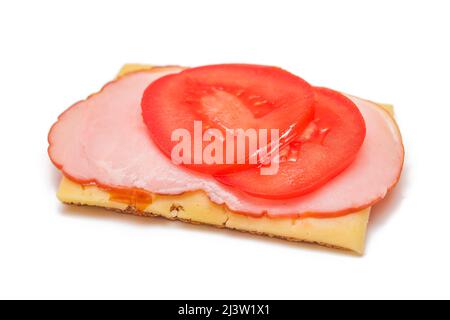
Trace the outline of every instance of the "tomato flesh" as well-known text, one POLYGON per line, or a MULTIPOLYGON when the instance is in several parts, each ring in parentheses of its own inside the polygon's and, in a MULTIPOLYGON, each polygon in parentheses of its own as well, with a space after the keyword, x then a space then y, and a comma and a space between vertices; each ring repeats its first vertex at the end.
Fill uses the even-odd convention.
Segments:
POLYGON ((260 175, 260 168, 252 168, 244 171, 223 175, 216 175, 217 180, 254 196, 271 199, 283 199, 301 196, 317 189, 335 177, 351 164, 355 158, 365 138, 366 129, 364 120, 359 110, 353 102, 341 94, 332 90, 324 88, 314 88, 315 98, 315 118, 298 138, 279 152, 279 172, 274 175, 260 175))
MULTIPOLYGON (((187 69, 179 73, 163 77, 153 82, 146 90, 142 99, 142 115, 154 142, 166 156, 171 157, 172 150, 178 142, 171 139, 174 130, 185 129, 195 138, 194 121, 202 121, 202 135, 209 128, 219 129, 224 135, 231 129, 268 129, 278 129, 282 139, 275 141, 269 139, 265 145, 258 144, 258 151, 272 143, 284 144, 302 132, 314 117, 314 95, 312 87, 302 79, 280 68, 264 66, 239 64, 224 64, 187 69)), ((182 164, 192 170, 208 174, 220 174, 234 172, 256 167, 259 163, 249 163, 250 153, 247 139, 244 163, 237 163, 237 146, 234 142, 234 161, 227 161, 225 151, 221 163, 207 163, 195 160, 193 143, 189 162, 182 164)), ((203 141, 201 147, 203 151, 210 142, 203 141)), ((221 141, 224 151, 226 141, 221 141)))

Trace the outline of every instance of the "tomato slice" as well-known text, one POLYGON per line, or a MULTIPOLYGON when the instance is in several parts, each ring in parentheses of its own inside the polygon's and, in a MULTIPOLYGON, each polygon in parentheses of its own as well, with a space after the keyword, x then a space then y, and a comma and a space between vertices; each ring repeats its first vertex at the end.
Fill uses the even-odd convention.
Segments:
POLYGON ((223 64, 187 69, 179 73, 162 77, 151 84, 144 93, 141 106, 143 118, 154 141, 166 156, 171 157, 172 151, 181 140, 172 141, 172 134, 178 129, 183 129, 190 134, 192 140, 190 152, 182 152, 185 161, 181 164, 191 169, 209 174, 219 174, 233 172, 254 167, 259 163, 249 162, 250 157, 255 155, 255 149, 250 149, 250 138, 246 137, 245 150, 243 157, 238 157, 237 141, 234 137, 234 145, 227 151, 226 140, 216 136, 200 143, 200 160, 195 144, 201 139, 208 129, 218 129, 225 138, 226 133, 238 129, 256 129, 279 130, 280 139, 268 139, 264 144, 260 139, 256 152, 258 153, 267 146, 275 143, 282 144, 298 135, 314 117, 314 95, 312 87, 302 79, 282 69, 275 67, 239 64, 223 64), (217 161, 211 163, 202 158, 203 152, 216 139, 222 146, 223 154, 216 154, 217 149, 212 153, 217 161), (202 121, 201 134, 194 130, 195 121, 202 121), (234 154, 229 158, 231 149, 234 154))
POLYGON ((324 88, 314 88, 316 102, 315 107, 315 118, 300 136, 279 153, 279 169, 277 174, 271 175, 261 175, 259 168, 253 168, 240 172, 224 175, 216 176, 217 180, 254 196, 271 199, 284 199, 304 195, 319 188, 343 171, 355 158, 365 138, 366 129, 364 120, 359 110, 353 102, 341 94, 332 90, 324 88))

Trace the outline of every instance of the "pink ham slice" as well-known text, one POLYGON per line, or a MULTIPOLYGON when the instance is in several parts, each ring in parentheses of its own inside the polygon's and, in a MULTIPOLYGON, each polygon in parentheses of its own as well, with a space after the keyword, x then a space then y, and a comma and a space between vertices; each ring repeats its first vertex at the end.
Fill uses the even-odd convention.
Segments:
POLYGON ((256 216, 266 214, 271 217, 297 217, 315 216, 324 217, 341 215, 367 207, 382 199, 398 180, 403 162, 403 148, 399 130, 389 114, 372 102, 350 97, 359 108, 366 122, 367 132, 365 141, 355 161, 344 172, 321 188, 307 195, 287 200, 268 200, 256 198, 222 185, 211 177, 187 170, 174 164, 162 154, 150 138, 141 116, 140 101, 144 90, 151 82, 164 75, 182 70, 173 68, 133 73, 106 85, 101 92, 90 97, 86 100, 76 104, 63 113, 52 128, 49 135, 49 155, 54 163, 65 175, 79 182, 92 182, 113 187, 140 188, 158 194, 178 194, 190 191, 203 190, 211 200, 219 204, 226 204, 228 208, 234 211, 256 216))

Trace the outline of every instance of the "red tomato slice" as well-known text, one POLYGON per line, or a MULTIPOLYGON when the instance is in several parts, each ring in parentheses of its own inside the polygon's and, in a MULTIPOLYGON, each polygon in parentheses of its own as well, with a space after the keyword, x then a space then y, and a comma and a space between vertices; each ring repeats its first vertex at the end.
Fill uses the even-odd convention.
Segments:
POLYGON ((278 173, 274 175, 260 175, 260 168, 253 168, 240 172, 215 177, 223 183, 255 196, 270 199, 284 199, 304 195, 319 188, 344 170, 355 158, 365 138, 366 129, 364 120, 359 110, 353 102, 341 94, 332 90, 324 88, 314 88, 316 100, 315 107, 315 118, 300 136, 280 152, 278 173))
MULTIPOLYGON (((155 81, 145 91, 142 101, 142 114, 153 140, 166 156, 170 157, 173 149, 180 141, 171 141, 172 133, 177 129, 186 129, 194 140, 194 121, 203 121, 202 134, 208 129, 219 129, 224 135, 232 129, 268 129, 278 129, 282 138, 277 143, 283 143, 297 136, 314 117, 314 95, 312 87, 302 79, 280 68, 256 65, 224 64, 187 69, 177 74, 166 76, 155 81)), ((234 144, 234 161, 227 163, 226 140, 220 140, 223 146, 224 153, 218 156, 223 164, 207 163, 195 156, 196 149, 192 146, 188 163, 182 163, 188 168, 205 173, 214 174, 239 171, 257 165, 248 161, 250 157, 249 142, 247 138, 244 163, 237 164, 237 143, 234 144)), ((275 141, 269 139, 265 144, 259 144, 258 151, 275 141)), ((200 147, 203 152, 210 141, 201 143, 200 147)))

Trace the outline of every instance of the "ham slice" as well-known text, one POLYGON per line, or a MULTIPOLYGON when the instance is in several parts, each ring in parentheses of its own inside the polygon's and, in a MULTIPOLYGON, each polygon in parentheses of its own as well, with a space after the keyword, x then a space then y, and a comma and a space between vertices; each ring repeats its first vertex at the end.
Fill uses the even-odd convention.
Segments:
POLYGON ((224 204, 233 211, 255 216, 267 215, 271 217, 329 217, 342 215, 368 207, 383 198, 398 180, 402 167, 404 154, 400 133, 394 121, 387 112, 374 103, 350 96, 360 110, 365 120, 367 129, 365 141, 356 159, 345 171, 318 190, 301 197, 285 200, 272 200, 256 198, 223 185, 211 177, 176 166, 167 158, 161 152, 150 138, 142 118, 140 103, 143 92, 150 83, 158 78, 168 74, 181 71, 181 68, 156 68, 152 70, 132 73, 106 85, 100 92, 74 105, 62 114, 49 133, 49 155, 55 165, 69 178, 80 183, 95 183, 101 186, 125 188, 139 188, 154 193, 168 195, 200 190, 206 192, 210 199, 217 204, 224 204))

